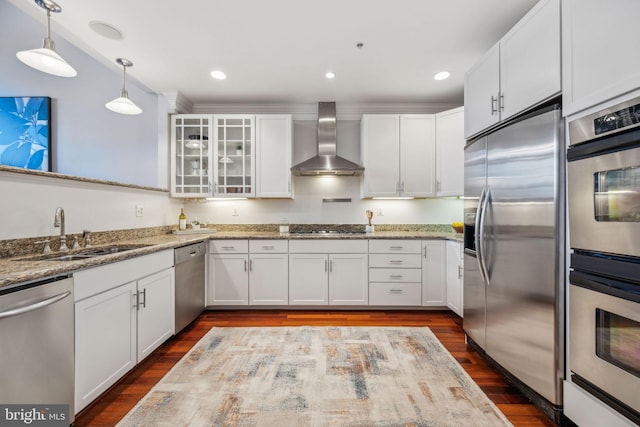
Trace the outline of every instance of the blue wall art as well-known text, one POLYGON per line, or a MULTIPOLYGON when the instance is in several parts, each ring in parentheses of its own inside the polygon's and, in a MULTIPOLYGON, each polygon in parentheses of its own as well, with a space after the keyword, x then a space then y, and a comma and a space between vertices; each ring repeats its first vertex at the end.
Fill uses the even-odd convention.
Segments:
POLYGON ((51 171, 51 138, 50 127, 51 97, 0 97, 0 165, 43 171, 51 171))

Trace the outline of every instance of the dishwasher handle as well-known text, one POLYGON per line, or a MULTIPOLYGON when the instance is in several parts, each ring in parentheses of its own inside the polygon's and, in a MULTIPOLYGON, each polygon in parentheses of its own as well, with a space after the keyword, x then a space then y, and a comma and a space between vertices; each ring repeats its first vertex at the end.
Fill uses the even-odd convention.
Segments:
POLYGON ((206 245, 203 241, 198 243, 180 247, 174 250, 174 264, 180 264, 202 256, 205 256, 206 252, 206 245))
POLYGON ((62 293, 42 300, 26 306, 10 308, 1 312, 0 313, 0 319, 6 318, 19 315, 40 309, 47 306, 55 303, 67 297, 71 294, 71 291, 67 291, 62 293))

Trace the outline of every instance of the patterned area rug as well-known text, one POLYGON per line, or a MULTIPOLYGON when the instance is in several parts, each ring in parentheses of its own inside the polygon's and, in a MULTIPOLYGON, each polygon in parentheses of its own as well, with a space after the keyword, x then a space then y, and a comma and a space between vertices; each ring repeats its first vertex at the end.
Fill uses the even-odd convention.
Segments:
POLYGON ((359 427, 370 426, 388 427, 403 426, 511 426, 508 421, 447 351, 427 327, 275 327, 271 328, 214 328, 137 404, 118 426, 338 426, 359 427))

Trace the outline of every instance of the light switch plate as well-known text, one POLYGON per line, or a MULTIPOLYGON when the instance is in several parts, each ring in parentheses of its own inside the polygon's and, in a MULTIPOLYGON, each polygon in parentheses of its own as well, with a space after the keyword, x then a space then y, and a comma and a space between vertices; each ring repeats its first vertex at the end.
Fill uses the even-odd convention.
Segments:
POLYGON ((136 217, 143 217, 144 209, 143 205, 137 204, 135 207, 135 213, 136 217))

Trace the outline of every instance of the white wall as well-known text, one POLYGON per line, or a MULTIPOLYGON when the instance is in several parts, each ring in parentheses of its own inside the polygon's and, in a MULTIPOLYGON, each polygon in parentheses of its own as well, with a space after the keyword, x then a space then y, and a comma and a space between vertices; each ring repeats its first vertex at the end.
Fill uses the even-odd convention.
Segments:
POLYGON ((0 240, 31 237, 58 235, 61 229, 53 227, 54 215, 57 207, 63 207, 65 213, 67 234, 77 234, 86 229, 93 231, 149 227, 176 224, 182 201, 172 199, 164 192, 146 190, 15 173, 0 171, 0 191, 3 201, 0 205, 0 240), (135 204, 143 204, 143 217, 135 217, 135 204))
MULTIPOLYGON (((75 78, 56 77, 35 70, 21 63, 16 57, 16 51, 42 48, 42 40, 46 33, 46 24, 42 24, 4 0, 0 4, 0 96, 48 96, 52 98, 52 117, 51 122, 53 150, 52 156, 54 171, 67 174, 163 188, 167 188, 166 174, 158 174, 158 95, 147 92, 128 77, 127 88, 130 98, 144 110, 140 116, 129 116, 113 113, 104 107, 105 103, 119 96, 122 85, 122 69, 114 61, 112 68, 104 66, 55 33, 55 13, 52 17, 53 37, 58 53, 79 72, 75 78)), ((133 61, 135 66, 136 58, 127 58, 133 61)))

